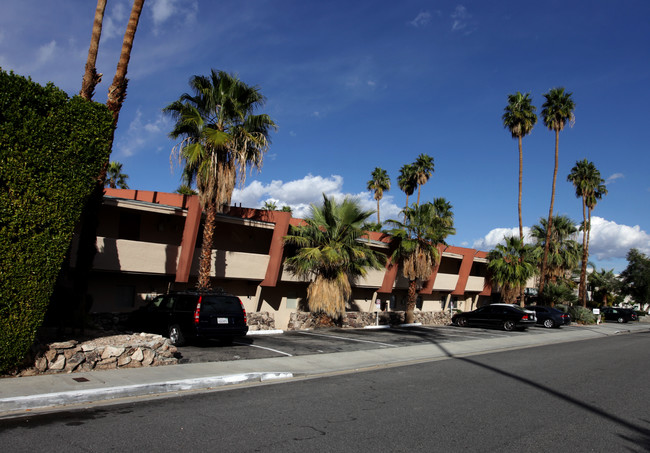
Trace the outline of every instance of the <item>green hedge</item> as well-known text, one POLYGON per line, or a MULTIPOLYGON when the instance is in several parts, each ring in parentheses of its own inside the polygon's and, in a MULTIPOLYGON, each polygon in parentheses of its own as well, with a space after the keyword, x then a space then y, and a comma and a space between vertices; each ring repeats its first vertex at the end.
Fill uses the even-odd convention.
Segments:
POLYGON ((29 349, 42 322, 56 279, 72 237, 74 226, 80 216, 84 202, 90 193, 100 172, 102 163, 109 159, 112 118, 105 106, 75 97, 70 99, 63 91, 50 84, 43 88, 29 79, 0 70, 0 372, 5 372, 17 366, 29 349))

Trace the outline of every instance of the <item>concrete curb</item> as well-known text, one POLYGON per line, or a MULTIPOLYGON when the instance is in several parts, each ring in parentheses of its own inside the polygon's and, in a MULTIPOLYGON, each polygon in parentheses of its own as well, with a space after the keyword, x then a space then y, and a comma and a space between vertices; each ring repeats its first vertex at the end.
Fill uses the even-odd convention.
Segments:
POLYGON ((254 382, 266 382, 276 380, 293 378, 295 374, 288 372, 260 372, 256 373, 247 373, 219 376, 206 377, 140 384, 87 389, 5 398, 0 398, 0 413, 16 411, 24 411, 99 401, 107 401, 119 398, 178 392, 192 390, 207 390, 223 386, 254 382))

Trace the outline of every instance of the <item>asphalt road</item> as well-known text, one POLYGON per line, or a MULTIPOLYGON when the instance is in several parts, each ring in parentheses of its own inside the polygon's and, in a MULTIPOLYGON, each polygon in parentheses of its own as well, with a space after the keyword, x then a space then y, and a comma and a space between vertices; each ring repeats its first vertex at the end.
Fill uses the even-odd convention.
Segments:
POLYGON ((461 328, 454 326, 423 326, 418 327, 383 329, 320 329, 316 331, 289 331, 279 335, 251 335, 238 339, 231 345, 225 345, 217 341, 203 341, 193 345, 179 347, 180 363, 191 363, 251 359, 288 356, 294 356, 398 347, 429 343, 442 344, 449 342, 516 336, 547 334, 558 334, 562 331, 585 328, 578 326, 567 326, 556 329, 547 329, 543 327, 533 326, 524 331, 507 332, 497 329, 469 328, 461 328))
POLYGON ((560 451, 583 452, 650 451, 650 418, 648 414, 650 362, 650 332, 457 358, 420 364, 276 384, 239 388, 188 396, 0 421, 0 443, 6 451, 25 452, 37 449, 55 452, 86 451, 184 451, 269 452, 340 451, 449 452, 461 451, 536 452, 560 451))

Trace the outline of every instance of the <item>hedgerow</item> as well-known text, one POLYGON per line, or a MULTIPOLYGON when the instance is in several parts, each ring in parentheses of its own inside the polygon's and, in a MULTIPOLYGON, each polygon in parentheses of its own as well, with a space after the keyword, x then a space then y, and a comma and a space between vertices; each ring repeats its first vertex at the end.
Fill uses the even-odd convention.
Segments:
POLYGON ((28 351, 43 320, 52 291, 85 201, 92 190, 103 163, 109 159, 112 117, 105 106, 75 97, 69 98, 66 93, 51 84, 42 86, 27 78, 0 70, 0 373, 14 368, 28 351))

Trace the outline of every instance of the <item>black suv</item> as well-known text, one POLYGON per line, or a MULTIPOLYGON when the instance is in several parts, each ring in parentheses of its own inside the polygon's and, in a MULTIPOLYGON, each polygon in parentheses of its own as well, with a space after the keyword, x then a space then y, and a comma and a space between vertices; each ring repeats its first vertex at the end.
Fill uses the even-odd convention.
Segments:
POLYGON ((247 335, 248 329, 246 312, 240 299, 233 295, 218 291, 201 292, 197 291, 174 292, 157 297, 145 306, 133 313, 132 321, 135 328, 168 336, 174 345, 180 346, 191 340, 198 338, 219 339, 225 342, 232 342, 234 337, 247 335))

